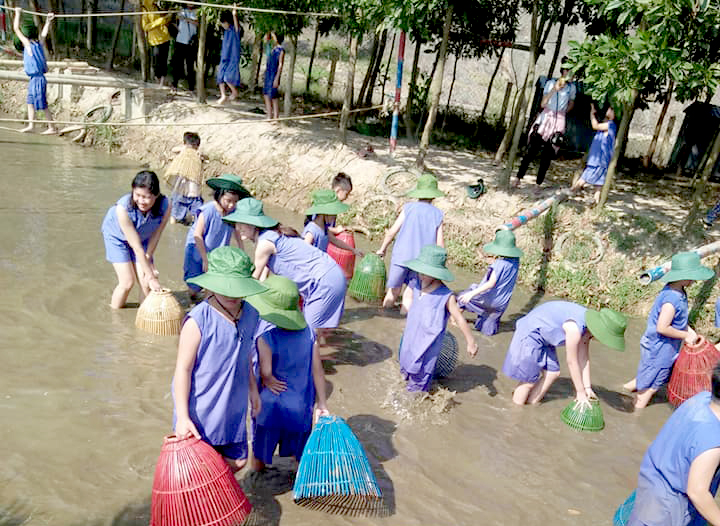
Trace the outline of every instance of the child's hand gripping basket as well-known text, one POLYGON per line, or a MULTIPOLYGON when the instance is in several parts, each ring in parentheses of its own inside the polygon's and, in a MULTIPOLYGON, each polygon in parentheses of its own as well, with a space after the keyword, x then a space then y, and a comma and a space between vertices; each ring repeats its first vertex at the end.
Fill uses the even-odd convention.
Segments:
POLYGON ((378 255, 371 253, 367 253, 361 260, 353 276, 348 288, 349 294, 354 298, 360 301, 370 303, 376 303, 381 301, 385 294, 386 276, 386 269, 383 261, 378 255))
POLYGON ((704 390, 711 390, 711 372, 720 359, 720 351, 703 337, 700 337, 695 344, 684 344, 675 362, 667 388, 668 401, 676 408, 689 398, 704 390))
POLYGON ((582 402, 573 399, 561 413, 561 418, 567 425, 576 430, 581 431, 601 431, 604 427, 604 418, 599 401, 595 398, 590 398, 592 399, 582 402))

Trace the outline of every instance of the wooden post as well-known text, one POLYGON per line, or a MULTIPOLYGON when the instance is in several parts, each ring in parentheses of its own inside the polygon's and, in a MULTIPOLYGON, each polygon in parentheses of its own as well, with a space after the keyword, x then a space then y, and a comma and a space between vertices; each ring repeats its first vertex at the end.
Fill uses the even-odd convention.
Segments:
POLYGON ((512 82, 508 82, 506 88, 499 118, 499 122, 504 124, 506 119, 506 114, 510 98, 514 84, 512 82))
POLYGON ((343 144, 347 144, 347 129, 352 103, 353 88, 357 55, 359 44, 359 40, 356 36, 351 36, 348 69, 346 79, 345 93, 339 127, 340 127, 341 139, 343 144))
POLYGON ((331 97, 335 78, 337 62, 339 57, 337 53, 334 53, 331 59, 330 71, 329 72, 327 87, 326 98, 329 101, 331 97))
POLYGON ((655 152, 662 125, 665 117, 671 100, 674 87, 674 81, 671 80, 662 109, 657 121, 654 131, 652 139, 647 152, 643 159, 643 165, 646 169, 651 165, 653 156, 655 152))
POLYGON ((205 84, 205 56, 208 22, 208 18, 206 13, 202 11, 200 13, 200 22, 198 34, 198 50, 196 60, 196 93, 198 102, 205 103, 207 99, 207 96, 205 84))
POLYGON ((291 50, 290 48, 289 57, 286 50, 286 56, 289 60, 284 69, 286 70, 286 84, 283 107, 283 116, 290 116, 292 109, 292 94, 295 64, 297 55, 297 48, 298 36, 293 36, 289 38, 291 50))
POLYGON ((672 150, 671 140, 676 118, 675 114, 669 118, 668 123, 664 137, 659 149, 660 151, 658 165, 665 166, 667 165, 667 160, 665 159, 664 150, 668 150, 668 146, 672 150))

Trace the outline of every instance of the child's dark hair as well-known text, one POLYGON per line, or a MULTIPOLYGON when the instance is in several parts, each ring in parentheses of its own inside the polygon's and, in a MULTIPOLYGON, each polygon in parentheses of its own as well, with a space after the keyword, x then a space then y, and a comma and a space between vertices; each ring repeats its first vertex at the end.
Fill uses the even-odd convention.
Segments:
MULTIPOLYGON (((141 171, 136 174, 131 184, 131 189, 140 188, 144 188, 157 197, 157 198, 150 212, 154 216, 158 216, 162 214, 163 197, 160 192, 160 185, 158 177, 154 171, 141 171)), ((128 208, 137 209, 137 205, 131 197, 128 208)))
POLYGON ((232 194, 238 197, 238 200, 242 198, 239 192, 233 189, 221 188, 217 188, 214 192, 214 200, 219 202, 219 201, 223 195, 228 194, 226 193, 232 194))
POLYGON ((34 23, 28 23, 23 25, 22 31, 29 40, 38 40, 39 36, 38 29, 34 23))
POLYGON ((232 27, 234 23, 231 11, 227 10, 223 10, 220 14, 220 22, 223 23, 228 23, 232 27))
POLYGON ((298 231, 292 227, 285 225, 279 223, 277 226, 270 228, 265 229, 261 228, 260 231, 261 232, 268 230, 275 231, 281 235, 287 237, 292 237, 299 238, 301 237, 298 231))
POLYGON ((350 193, 353 189, 352 178, 343 172, 339 172, 336 176, 333 177, 331 185, 332 189, 340 188, 350 193))
POLYGON ((711 383, 711 391, 713 400, 720 403, 720 362, 714 368, 712 372, 711 383))
POLYGON ((281 33, 276 33, 276 38, 278 45, 282 44, 284 40, 284 35, 281 33))
POLYGON ((201 140, 198 134, 193 132, 185 132, 183 136, 183 144, 187 145, 197 149, 199 147, 201 140))

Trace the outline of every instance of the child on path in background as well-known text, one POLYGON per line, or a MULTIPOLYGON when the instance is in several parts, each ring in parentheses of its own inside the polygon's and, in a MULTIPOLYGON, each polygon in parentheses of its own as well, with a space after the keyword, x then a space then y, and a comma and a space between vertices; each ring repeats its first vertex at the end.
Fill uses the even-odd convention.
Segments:
POLYGON ((350 246, 346 243, 338 239, 328 231, 335 225, 337 215, 348 210, 349 206, 339 201, 336 194, 333 190, 328 190, 324 189, 313 192, 312 199, 312 207, 306 210, 306 223, 302 235, 303 239, 308 243, 325 252, 330 241, 339 248, 351 251, 356 255, 362 255, 360 251, 350 246))
POLYGON ((451 315, 466 339, 467 351, 472 357, 479 351, 471 331, 458 306, 454 295, 442 281, 454 281, 454 275, 445 267, 447 254, 444 248, 433 244, 423 246, 417 258, 404 262, 406 267, 418 273, 419 286, 412 288, 413 300, 408 314, 399 352, 399 359, 401 371, 407 382, 407 391, 428 391, 431 383, 447 326, 448 319, 451 315))
POLYGON ((641 354, 636 377, 623 385, 628 391, 636 392, 634 407, 638 409, 645 408, 657 390, 667 382, 683 342, 695 343, 698 334, 688 325, 689 308, 685 289, 697 280, 706 280, 714 277, 714 271, 701 264, 699 255, 695 252, 682 252, 673 256, 671 263, 671 270, 661 278, 667 283, 656 298, 648 318, 646 330, 640 342, 641 354))
POLYGON ((624 351, 624 337, 627 321, 623 315, 607 308, 595 311, 574 303, 563 301, 549 301, 535 308, 516 322, 516 329, 507 352, 502 369, 504 374, 520 382, 513 392, 512 400, 516 405, 538 404, 561 373, 555 347, 565 345, 567 364, 578 402, 588 403, 591 398, 598 398, 591 387, 589 345, 591 339, 596 338, 606 346, 619 351, 624 351))
POLYGON ((183 136, 183 146, 180 152, 166 169, 164 179, 172 187, 171 199, 172 207, 171 222, 189 225, 195 220, 203 203, 201 192, 203 180, 202 171, 202 158, 198 150, 201 140, 198 134, 191 132, 185 132, 183 136))
POLYGON ((595 186, 594 202, 598 204, 601 191, 605 181, 609 165, 613 155, 617 130, 617 125, 615 121, 615 112, 610 105, 605 114, 604 122, 598 122, 596 116, 596 109, 593 103, 591 107, 590 117, 592 126, 596 132, 592 141, 587 160, 586 167, 581 176, 571 187, 571 191, 577 192, 587 185, 595 186))
POLYGON ((434 198, 446 195, 438 189, 437 179, 432 174, 422 174, 417 181, 416 188, 405 195, 419 200, 405 204, 395 222, 387 231, 381 246, 376 254, 383 258, 387 249, 397 234, 397 239, 394 245, 386 284, 387 292, 383 302, 383 309, 392 307, 400 293, 403 285, 407 285, 402 300, 402 308, 408 312, 413 298, 412 287, 418 287, 417 275, 404 266, 405 262, 417 257, 424 245, 433 245, 444 246, 442 228, 443 212, 431 204, 434 198))
POLYGON ((44 74, 48 71, 46 59, 43 47, 51 25, 55 16, 53 12, 49 13, 38 40, 37 28, 32 24, 25 28, 26 36, 20 28, 22 13, 21 7, 16 7, 13 27, 16 35, 23 45, 23 61, 25 73, 30 77, 27 97, 28 125, 19 131, 25 133, 33 131, 36 111, 44 111, 48 125, 47 130, 42 134, 53 134, 57 133, 47 101, 47 82, 44 74))
POLYGON ((219 63, 217 74, 217 83, 220 89, 221 97, 216 103, 220 105, 223 104, 228 100, 232 101, 236 99, 237 95, 237 91, 236 87, 240 84, 239 64, 241 51, 241 39, 243 35, 243 30, 238 21, 237 14, 237 8, 233 7, 232 12, 223 9, 220 15, 220 23, 224 30, 222 41, 220 64, 219 63), (230 93, 229 98, 226 92, 226 85, 229 89, 230 93))
POLYGON ((229 245, 233 236, 239 248, 243 249, 243 243, 237 230, 230 224, 223 221, 223 217, 227 215, 233 211, 239 199, 249 197, 249 193, 242 185, 242 179, 234 174, 225 174, 219 177, 210 179, 206 182, 214 191, 214 200, 201 208, 197 219, 188 232, 185 248, 184 267, 183 279, 188 283, 192 301, 196 301, 201 295, 201 288, 188 282, 189 279, 208 271, 208 254, 219 247, 229 245))
POLYGON ((484 334, 490 336, 498 332, 500 320, 510 301, 517 279, 522 251, 516 247, 514 232, 507 230, 501 230, 496 233, 494 241, 483 246, 485 252, 498 256, 488 270, 481 284, 473 284, 458 296, 458 304, 461 309, 470 311, 478 315, 474 327, 484 334))
POLYGON ((263 88, 263 94, 266 110, 268 120, 279 118, 279 86, 283 68, 285 51, 282 45, 284 38, 282 34, 278 34, 271 32, 266 37, 273 47, 267 57, 263 88))
POLYGON ((313 407, 317 405, 316 414, 320 416, 329 414, 326 404, 325 379, 321 358, 315 343, 315 335, 298 308, 299 294, 296 284, 288 278, 274 275, 267 278, 263 283, 269 290, 249 298, 247 302, 254 306, 262 319, 256 333, 259 367, 262 382, 259 388, 261 409, 254 422, 252 469, 258 472, 271 463, 274 451, 279 445, 279 457, 293 456, 298 462, 312 429, 313 417, 313 407))
POLYGON ((172 389, 174 404, 174 430, 179 439, 193 436, 205 440, 222 455, 234 472, 245 466, 248 455, 246 416, 249 398, 253 415, 257 415, 260 409, 259 396, 251 362, 254 334, 258 324, 258 312, 244 298, 263 292, 267 288, 251 277, 253 265, 248 256, 239 248, 223 246, 210 253, 208 272, 188 280, 193 284, 214 293, 190 311, 185 319, 179 338, 177 359, 172 389))

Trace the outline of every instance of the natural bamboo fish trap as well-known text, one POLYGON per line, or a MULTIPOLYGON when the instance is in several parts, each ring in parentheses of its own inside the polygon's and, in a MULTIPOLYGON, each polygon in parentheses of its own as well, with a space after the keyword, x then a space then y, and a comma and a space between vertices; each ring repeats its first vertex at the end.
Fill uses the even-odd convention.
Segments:
POLYGON ((447 331, 446 331, 443 338, 441 350, 438 356, 434 373, 434 376, 441 378, 449 376, 456 368, 458 360, 458 345, 457 340, 453 334, 447 331))
POLYGON ((684 344, 676 360, 667 388, 668 400, 673 406, 677 407, 689 398, 700 392, 711 388, 711 372, 720 359, 720 351, 702 336, 696 344, 684 344))
POLYGON ((598 399, 590 399, 589 405, 575 400, 571 401, 569 405, 562 411, 561 418, 567 425, 576 430, 581 431, 601 431, 604 427, 604 418, 598 399))
POLYGON ((135 323, 136 327, 149 332, 160 335, 177 335, 180 333, 181 325, 185 312, 178 301, 169 289, 164 289, 160 291, 151 291, 139 307, 136 317, 135 323))
POLYGON ((624 526, 627 524, 633 509, 636 495, 635 490, 630 495, 617 510, 613 518, 613 526, 624 526))
POLYGON ((174 185, 176 177, 182 177, 200 185, 202 184, 202 161, 199 152, 191 148, 185 148, 171 161, 164 173, 164 179, 170 186, 174 185))
POLYGON ((386 269, 383 261, 378 255, 371 253, 367 253, 362 259, 358 265, 348 287, 348 291, 351 296, 359 301, 370 303, 376 303, 381 301, 384 296, 386 281, 386 269))
POLYGON ((251 506, 226 462, 210 445, 196 438, 180 440, 173 436, 167 436, 164 441, 155 471, 152 493, 150 526, 240 526, 250 512, 251 506))
MULTIPOLYGON (((327 248, 327 252, 338 264, 342 269, 345 276, 348 281, 352 279, 354 271, 355 261, 355 254, 348 250, 342 249, 330 243, 327 248)), ((353 248, 356 248, 353 232, 345 230, 336 236, 337 238, 353 248)))
POLYGON ((332 513, 355 515, 378 515, 383 513, 382 494, 370 464, 361 444, 345 421, 337 416, 324 416, 319 418, 307 442, 302 455, 293 490, 295 502, 300 505, 332 513))

